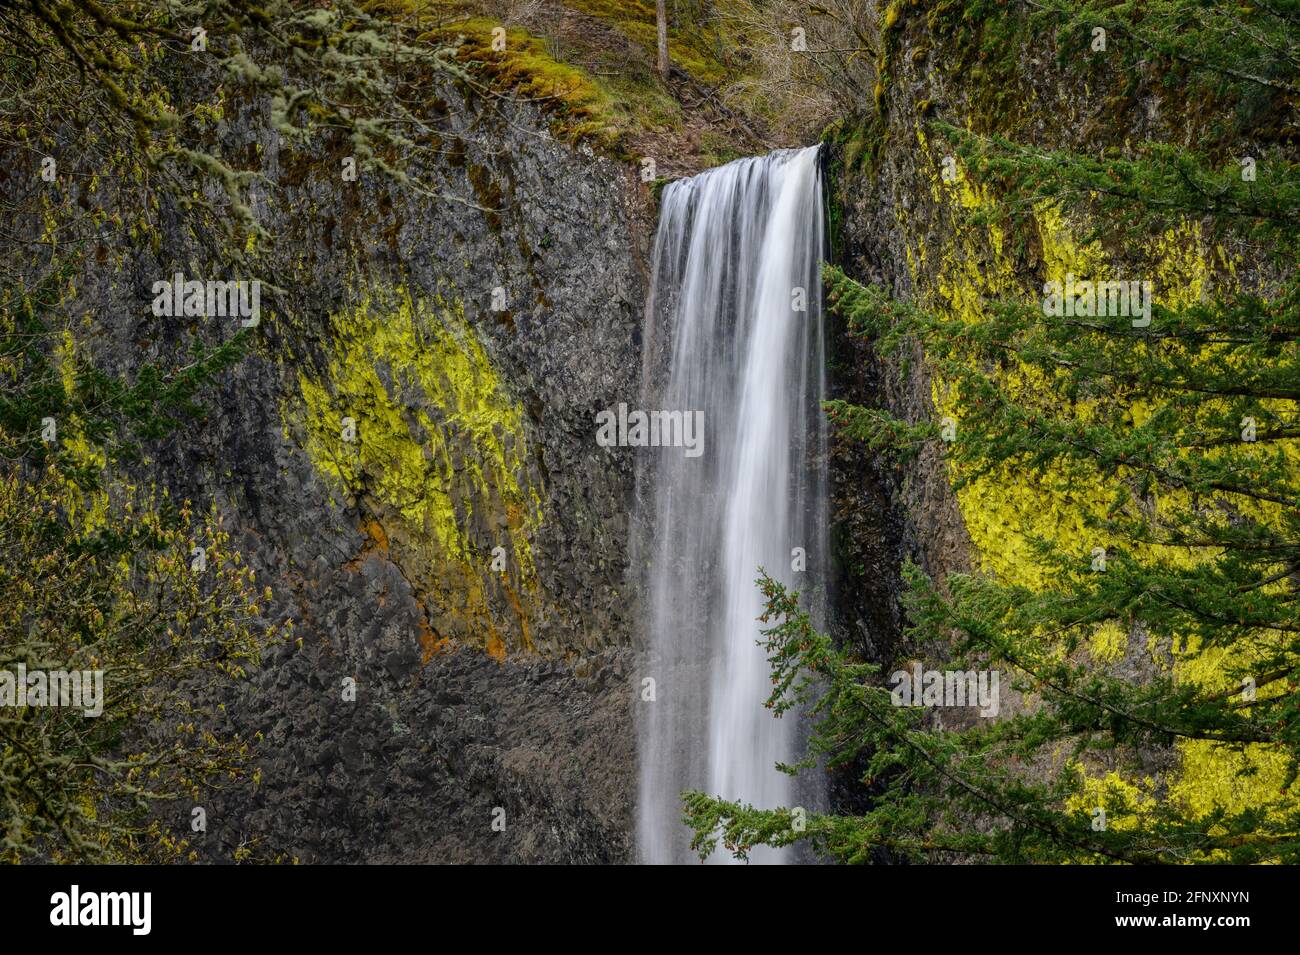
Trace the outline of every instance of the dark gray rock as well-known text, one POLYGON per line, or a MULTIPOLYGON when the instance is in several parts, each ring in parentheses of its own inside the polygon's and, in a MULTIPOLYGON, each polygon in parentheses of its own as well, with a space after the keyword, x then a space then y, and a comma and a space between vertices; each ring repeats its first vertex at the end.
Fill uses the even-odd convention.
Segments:
MULTIPOLYGON (((240 685, 194 690, 215 724, 257 740, 259 781, 201 794, 209 831, 195 840, 204 859, 227 861, 238 846, 253 847, 255 857, 340 862, 615 862, 629 859, 635 779, 630 648, 635 606, 624 584, 632 459, 596 447, 594 413, 637 394, 649 196, 630 170, 557 142, 533 107, 504 100, 482 101, 448 83, 431 102, 443 147, 422 173, 443 192, 437 199, 370 176, 349 184, 335 174, 342 142, 305 153, 284 149, 257 103, 233 104, 213 134, 227 155, 255 156, 265 180, 253 190, 253 206, 276 241, 257 258, 259 272, 281 290, 265 294, 256 350, 203 397, 210 412, 156 449, 135 476, 201 506, 215 501, 245 558, 274 592, 267 621, 294 620, 297 640, 268 648, 262 666, 240 685), (428 638, 458 607, 444 567, 377 543, 368 524, 388 518, 366 494, 341 495, 311 461, 290 422, 300 401, 296 374, 320 372, 332 351, 325 317, 349 306, 365 289, 397 286, 458 301, 510 398, 525 409, 523 483, 541 498, 542 519, 531 541, 537 587, 521 614, 495 589, 484 598, 505 635, 504 660, 493 659, 472 638, 434 649, 428 638), (508 290, 510 309, 493 313, 489 294, 499 284, 508 290), (526 617, 533 651, 523 649, 516 619, 526 617), (357 701, 343 700, 344 677, 357 681, 357 701), (492 828, 496 808, 504 810, 504 832, 492 828)), ((212 344, 235 334, 235 321, 157 319, 150 312, 151 284, 180 270, 189 278, 217 277, 211 237, 194 235, 164 197, 158 219, 158 247, 123 246, 109 230, 84 234, 108 253, 82 268, 73 310, 91 318, 77 346, 107 370, 129 375, 145 361, 169 361, 198 339, 212 344)), ((91 203, 132 220, 153 196, 107 176, 91 203)), ((488 552, 505 520, 489 503, 461 516, 475 551, 488 552)), ((189 806, 174 811, 177 834, 189 836, 189 806)), ((48 263, 32 261, 33 278, 48 263)))

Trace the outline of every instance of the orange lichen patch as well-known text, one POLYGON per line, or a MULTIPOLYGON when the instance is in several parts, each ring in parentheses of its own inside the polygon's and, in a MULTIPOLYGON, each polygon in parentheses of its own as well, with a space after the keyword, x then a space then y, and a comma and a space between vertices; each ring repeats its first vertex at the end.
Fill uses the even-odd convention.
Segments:
POLYGON ((532 651, 533 647, 528 626, 528 616, 516 591, 503 579, 503 587, 517 615, 520 624, 523 647, 525 651, 532 651))
POLYGON ((346 568, 354 572, 358 571, 365 561, 374 556, 382 558, 387 558, 389 554, 389 539, 381 524, 372 517, 363 521, 359 529, 364 538, 361 548, 353 558, 346 563, 346 568))
POLYGON ((423 651, 422 660, 422 665, 427 665, 434 657, 450 651, 452 643, 449 638, 440 636, 434 632, 426 620, 421 620, 419 627, 420 634, 419 641, 423 651))
POLYGON ((389 539, 381 523, 372 518, 365 521, 362 528, 363 532, 373 544, 375 550, 383 555, 387 555, 389 551, 389 539))

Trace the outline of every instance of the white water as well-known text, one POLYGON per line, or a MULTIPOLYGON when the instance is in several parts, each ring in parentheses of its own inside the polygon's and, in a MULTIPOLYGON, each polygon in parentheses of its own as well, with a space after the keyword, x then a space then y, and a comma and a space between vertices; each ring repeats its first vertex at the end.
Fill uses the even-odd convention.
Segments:
MULTIPOLYGON (((795 714, 776 720, 763 705, 771 690, 770 671, 760 640, 762 597, 755 583, 760 568, 797 589, 818 591, 826 569, 825 435, 819 403, 825 391, 819 266, 825 254, 822 188, 818 149, 814 147, 738 161, 668 186, 663 193, 645 327, 643 408, 704 412, 706 451, 696 459, 666 448, 644 456, 638 479, 640 536, 632 555, 645 572, 646 634, 657 691, 655 702, 642 702, 638 843, 643 862, 689 862, 688 833, 681 821, 681 792, 690 788, 764 807, 790 806, 812 797, 773 764, 798 758, 795 714), (806 552, 807 572, 791 571, 793 548, 806 552), (805 291, 806 312, 794 308, 795 288, 805 291)), ((763 849, 750 855, 754 862, 788 862, 788 853, 763 849)), ((730 861, 721 850, 711 861, 730 861)))

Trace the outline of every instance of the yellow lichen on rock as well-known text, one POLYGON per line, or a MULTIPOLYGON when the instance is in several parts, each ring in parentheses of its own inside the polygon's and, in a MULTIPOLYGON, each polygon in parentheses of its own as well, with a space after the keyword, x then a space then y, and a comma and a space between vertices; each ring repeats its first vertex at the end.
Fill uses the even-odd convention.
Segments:
MULTIPOLYGON (((1086 468, 1074 467, 1069 477, 1053 468, 1030 475, 1007 466, 959 485, 955 496, 974 550, 975 566, 1006 583, 1041 589, 1052 585, 1048 569, 1036 561, 1031 541, 1040 537, 1086 556, 1092 546, 1113 547, 1091 524, 1110 507, 1118 477, 1087 479, 1086 468)), ((926 231, 927 237, 942 234, 943 242, 927 246, 904 212, 899 212, 913 284, 923 304, 946 317, 972 321, 981 316, 990 301, 1023 299, 1027 289, 1006 253, 1007 239, 996 225, 971 228, 964 220, 970 212, 991 208, 992 198, 950 163, 946 173, 918 127, 921 168, 932 170, 931 195, 956 227, 926 231)), ((1295 804, 1285 792, 1287 761, 1282 748, 1259 745, 1231 746, 1210 741, 1178 742, 1179 764, 1163 798, 1176 800, 1195 816, 1260 807, 1274 813, 1295 804)), ((1204 298, 1212 290, 1216 274, 1235 272, 1220 250, 1208 247, 1195 223, 1177 226, 1153 240, 1148 252, 1155 302, 1170 308, 1183 308, 1204 298)), ((1098 243, 1078 243, 1072 237, 1082 232, 1056 207, 1044 204, 1034 211, 1044 281, 1063 281, 1067 274, 1094 280, 1117 277, 1112 261, 1098 243)), ((1172 670, 1176 679, 1226 691, 1234 689, 1224 674, 1230 665, 1249 666, 1250 660, 1227 658, 1224 650, 1207 648, 1175 635, 1172 656, 1148 646, 1154 667, 1172 670)), ((1088 809, 1099 800, 1118 800, 1139 814, 1150 804, 1158 785, 1150 778, 1126 780, 1112 771, 1093 779, 1079 766, 1084 791, 1074 808, 1088 809)), ((1010 357, 997 371, 1004 385, 1019 399, 1051 396, 1051 381, 1010 357)), ((1086 646, 1094 659, 1103 664, 1118 660, 1128 651, 1128 627, 1112 621, 1096 626, 1086 646)), ((962 418, 979 411, 965 405, 955 386, 932 376, 932 396, 938 417, 952 417, 960 434, 962 418)), ((1157 558, 1187 565, 1217 556, 1184 548, 1139 546, 1125 545, 1140 558, 1157 558)), ((1185 494, 1172 493, 1153 503, 1157 514, 1191 505, 1185 494)), ((1238 509, 1264 520, 1277 506, 1265 502, 1243 502, 1238 509)), ((1090 403, 1080 400, 1066 411, 1087 419, 1090 403)), ((1300 467, 1300 453, 1293 442, 1284 442, 1284 453, 1300 467)), ((1144 405, 1130 408, 1135 426, 1147 416, 1144 405)), ((958 484, 963 476, 954 469, 949 475, 958 484)), ((1272 685, 1259 693, 1283 692, 1272 685)))
POLYGON ((527 479, 523 411, 507 394, 485 350, 455 303, 416 298, 404 289, 370 292, 355 307, 330 317, 329 351, 323 372, 298 371, 302 409, 285 408, 286 419, 302 419, 305 450, 342 502, 357 507, 382 529, 384 547, 412 583, 430 619, 430 641, 468 641, 501 656, 508 645, 529 650, 526 605, 515 595, 532 592, 536 584, 531 539, 541 520, 540 498, 527 479))
MULTIPOLYGON (((1086 537, 1084 515, 1089 508, 1105 508, 1110 494, 1099 484, 1080 483, 1051 468, 1040 474, 1022 474, 1009 465, 958 487, 957 499, 980 569, 1006 582, 1041 588, 1050 583, 1046 570, 1033 559, 1032 538, 1074 541, 1085 556, 1092 546, 1109 546, 1100 536, 1086 537)), ((928 305, 947 316, 973 322, 982 316, 990 301, 1019 297, 1022 287, 1000 226, 991 223, 982 230, 960 228, 952 230, 942 248, 918 249, 908 263, 931 265, 927 270, 913 272, 914 285, 927 297, 928 305)), ((965 213, 993 207, 984 185, 973 182, 951 157, 935 157, 920 126, 916 127, 923 167, 935 170, 930 185, 934 200, 952 211, 955 222, 965 213)), ((1039 371, 1010 359, 1000 373, 1011 392, 1021 398, 1050 395, 1050 384, 1039 371)), ((960 434, 962 418, 979 411, 966 405, 956 387, 935 375, 932 379, 932 397, 939 416, 952 418, 960 434)))

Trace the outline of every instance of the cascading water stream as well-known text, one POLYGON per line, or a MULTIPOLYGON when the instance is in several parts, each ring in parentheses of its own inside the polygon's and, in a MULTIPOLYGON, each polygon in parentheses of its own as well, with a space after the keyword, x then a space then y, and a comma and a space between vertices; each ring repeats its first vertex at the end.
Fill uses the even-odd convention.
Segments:
MULTIPOLYGON (((771 690, 769 665, 759 641, 762 597, 755 583, 760 569, 811 596, 816 614, 826 565, 825 431, 819 403, 825 392, 819 274, 826 233, 818 146, 742 160, 669 185, 663 193, 645 327, 644 408, 703 413, 705 450, 696 458, 667 447, 640 458, 638 534, 632 558, 645 572, 646 634, 655 680, 655 700, 642 703, 638 844, 643 862, 683 862, 692 859, 681 817, 681 791, 692 788, 763 807, 789 806, 815 799, 773 765, 796 758, 798 728, 794 719, 776 720, 763 705, 771 690)), ((755 862, 784 862, 789 853, 763 849, 750 855, 755 862)))

